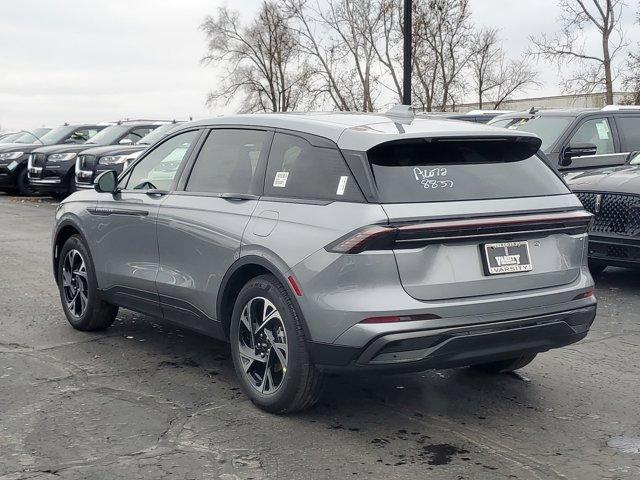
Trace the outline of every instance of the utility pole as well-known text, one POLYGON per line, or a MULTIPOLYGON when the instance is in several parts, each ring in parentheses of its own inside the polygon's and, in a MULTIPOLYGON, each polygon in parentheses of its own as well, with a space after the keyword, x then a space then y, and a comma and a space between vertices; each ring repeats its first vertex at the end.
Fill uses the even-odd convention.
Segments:
POLYGON ((404 30, 403 34, 404 38, 403 55, 403 105, 412 105, 411 92, 412 53, 412 0, 404 0, 404 30))

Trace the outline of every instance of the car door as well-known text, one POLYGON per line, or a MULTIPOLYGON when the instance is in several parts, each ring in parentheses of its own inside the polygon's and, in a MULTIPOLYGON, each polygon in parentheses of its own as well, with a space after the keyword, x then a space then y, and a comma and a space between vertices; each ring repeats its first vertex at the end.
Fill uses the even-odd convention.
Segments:
POLYGON ((101 193, 92 213, 100 218, 94 258, 96 271, 104 294, 115 303, 135 310, 157 316, 161 315, 156 286, 159 262, 156 229, 158 209, 165 196, 174 188, 180 167, 184 164, 200 132, 195 129, 170 137, 147 154, 121 177, 119 183, 120 190, 117 194, 101 193))
POLYGON ((629 152, 621 152, 612 118, 605 116, 600 117, 590 117, 578 124, 566 143, 560 154, 560 170, 567 171, 586 170, 610 166, 621 165, 625 163, 629 152), (596 153, 576 156, 569 159, 568 150, 589 145, 595 147, 596 153))
POLYGON ((217 334, 220 324, 216 321, 216 299, 223 276, 240 254, 242 235, 259 198, 266 156, 272 133, 266 129, 234 127, 210 130, 189 172, 185 171, 179 191, 173 192, 162 202, 158 215, 158 242, 160 265, 157 280, 157 286, 164 317, 194 329, 217 334))

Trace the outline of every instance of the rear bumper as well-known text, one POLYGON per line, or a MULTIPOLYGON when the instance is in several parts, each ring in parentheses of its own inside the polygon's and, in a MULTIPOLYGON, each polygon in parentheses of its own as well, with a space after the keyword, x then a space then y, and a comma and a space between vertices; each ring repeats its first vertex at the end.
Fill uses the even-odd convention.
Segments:
POLYGON ((617 236, 610 236, 591 234, 589 236, 589 260, 598 263, 609 265, 625 267, 640 267, 640 238, 617 236))
POLYGON ((528 353, 538 353, 572 344, 584 338, 587 334, 596 314, 596 304, 587 307, 546 315, 489 323, 397 333, 389 333, 377 337, 361 348, 332 345, 310 342, 310 348, 313 360, 320 369, 331 371, 362 371, 405 372, 458 367, 512 358, 528 353))

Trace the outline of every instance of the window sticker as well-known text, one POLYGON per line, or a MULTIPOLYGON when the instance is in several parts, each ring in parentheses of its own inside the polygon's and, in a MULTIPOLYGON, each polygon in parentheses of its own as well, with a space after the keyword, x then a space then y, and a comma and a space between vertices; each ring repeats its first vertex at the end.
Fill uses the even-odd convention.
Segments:
POLYGON ((413 170, 415 180, 420 182, 425 189, 452 188, 454 187, 454 181, 446 178, 448 173, 447 168, 425 168, 415 167, 413 170))
POLYGON ((598 134, 600 140, 607 140, 610 138, 609 135, 609 130, 607 124, 604 122, 598 122, 597 124, 596 122, 596 127, 598 134))
POLYGON ((337 189, 336 194, 340 196, 344 195, 346 187, 348 180, 348 176, 341 176, 339 182, 337 189))
POLYGON ((288 178, 289 172, 277 172, 274 179, 273 186, 274 187, 282 188, 286 187, 287 180, 288 178))

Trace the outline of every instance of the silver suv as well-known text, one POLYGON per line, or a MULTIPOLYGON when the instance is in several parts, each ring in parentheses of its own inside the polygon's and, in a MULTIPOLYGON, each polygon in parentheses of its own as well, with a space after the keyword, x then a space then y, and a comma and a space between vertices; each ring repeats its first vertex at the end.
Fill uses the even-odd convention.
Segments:
POLYGON ((59 206, 53 236, 53 264, 64 311, 73 328, 83 330, 107 329, 121 307, 164 319, 229 342, 240 385, 256 406, 280 414, 310 407, 318 397, 323 371, 396 372, 465 366, 496 372, 518 369, 544 351, 576 342, 586 336, 596 312, 592 278, 587 267, 587 231, 591 217, 557 174, 539 157, 540 139, 532 134, 449 120, 417 119, 396 112, 385 115, 336 114, 279 114, 224 117, 180 125, 119 175, 106 171, 97 180, 95 191, 76 192, 59 206))

